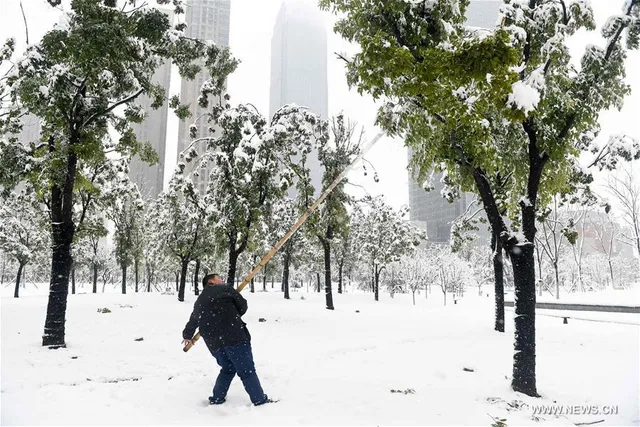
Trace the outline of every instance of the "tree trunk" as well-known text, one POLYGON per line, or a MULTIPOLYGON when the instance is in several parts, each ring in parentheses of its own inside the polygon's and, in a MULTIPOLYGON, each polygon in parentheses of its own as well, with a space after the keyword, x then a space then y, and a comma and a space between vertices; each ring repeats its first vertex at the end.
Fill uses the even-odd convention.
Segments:
POLYGON ((92 293, 97 293, 98 270, 98 266, 97 263, 93 263, 92 266, 93 274, 93 278, 92 282, 93 284, 92 289, 92 293))
POLYGON ((134 273, 135 287, 135 291, 136 293, 139 292, 139 261, 136 259, 134 259, 134 273))
POLYGON ((609 269, 611 280, 611 285, 612 289, 615 289, 614 278, 614 274, 612 266, 611 257, 609 257, 608 260, 609 269))
MULTIPOLYGON (((50 282, 50 289, 43 338, 43 345, 52 348, 65 347, 65 332, 66 310, 69 281, 69 275, 71 268, 71 246, 75 231, 73 220, 73 190, 75 182, 77 163, 77 156, 73 150, 69 150, 63 187, 55 183, 51 188, 51 196, 50 200, 51 216, 52 256, 50 282)), ((75 145, 79 143, 80 137, 77 130, 73 130, 69 139, 70 145, 75 145)), ((55 141, 52 135, 48 140, 49 153, 55 152, 55 141)))
POLYGON ((413 290, 412 293, 413 304, 415 307, 415 290, 413 290))
POLYGON ((284 264, 283 268, 283 272, 282 285, 284 293, 284 298, 286 299, 290 299, 289 290, 289 275, 290 259, 291 257, 289 253, 285 251, 283 263, 284 264))
POLYGON ((151 286, 152 276, 151 269, 148 264, 146 268, 147 271, 146 274, 146 283, 147 281, 146 287, 146 291, 147 293, 151 292, 151 286))
POLYGON ((188 267, 190 260, 188 259, 183 259, 182 261, 181 259, 181 264, 180 279, 178 291, 178 300, 183 303, 184 299, 186 282, 187 271, 188 273, 188 267))
POLYGON ((344 260, 343 260, 339 263, 338 268, 339 266, 338 277, 338 293, 341 294, 343 293, 343 272, 344 260))
POLYGON ((271 279, 271 287, 273 290, 274 286, 274 277, 272 274, 271 279))
POLYGON ((125 262, 121 264, 122 276, 122 294, 126 294, 127 284, 127 266, 126 262, 125 262))
POLYGON ((536 245, 535 247, 537 263, 538 267, 538 279, 537 283, 539 284, 539 290, 538 288, 539 296, 542 297, 544 284, 543 282, 542 267, 542 254, 539 248, 539 245, 536 245))
POLYGON ((263 270, 263 292, 266 292, 267 290, 267 267, 266 264, 263 270))
POLYGON ((318 271, 316 274, 317 283, 316 290, 319 294, 321 290, 321 288, 320 274, 318 271))
POLYGON ((330 241, 327 239, 321 239, 321 243, 323 247, 324 254, 325 280, 325 286, 326 308, 329 310, 334 310, 332 291, 331 274, 331 260, 330 241))
POLYGON ((16 280, 14 292, 14 298, 19 298, 19 288, 23 270, 25 265, 24 263, 19 263, 19 266, 16 278, 16 280))
POLYGON ((179 290, 180 273, 181 272, 177 271, 175 273, 175 287, 177 293, 179 290))
POLYGON ((2 256, 2 269, 0 273, 0 286, 4 284, 5 273, 6 265, 6 257, 4 256, 2 256))
POLYGON ((499 332, 504 332, 505 322, 504 295, 504 271, 503 246, 498 235, 492 232, 493 263, 495 284, 495 320, 494 329, 499 332))
POLYGON ((559 281, 559 277, 558 264, 556 260, 553 264, 554 268, 555 275, 556 289, 556 299, 559 300, 559 292, 560 286, 559 281))
POLYGON ((379 301, 379 277, 382 270, 381 268, 379 269, 377 264, 375 265, 374 284, 374 297, 375 301, 379 301))
POLYGON ((229 263, 227 277, 227 282, 229 283, 233 283, 234 278, 236 278, 236 274, 237 262, 239 255, 239 253, 235 251, 231 250, 229 252, 229 258, 228 256, 229 263))
POLYGON ((76 292, 76 283, 75 272, 76 270, 75 265, 75 261, 72 265, 71 276, 71 286, 72 294, 75 294, 76 292))
MULTIPOLYGON (((73 237, 73 226, 71 220, 71 215, 68 215, 68 220, 64 223, 55 221, 55 216, 52 222, 52 259, 50 281, 50 289, 43 338, 43 346, 54 348, 65 347, 65 333, 66 311, 69 282, 69 278, 71 267, 71 244, 73 237)), ((52 199, 52 216, 55 209, 54 204, 57 202, 52 199)), ((54 188, 52 194, 56 192, 54 188)), ((59 203, 63 203, 60 199, 59 203)))
POLYGON ((255 285, 254 283, 255 277, 252 277, 250 281, 250 291, 251 293, 255 293, 255 285))
POLYGON ((508 252, 513 265, 515 294, 515 336, 513 374, 512 385, 513 390, 532 396, 537 396, 535 364, 535 305, 536 301, 535 282, 535 271, 534 248, 532 243, 515 246, 508 252))
POLYGON ((199 288, 199 271, 201 266, 201 262, 198 258, 196 261, 194 275, 193 275, 194 293, 197 297, 200 293, 199 288))

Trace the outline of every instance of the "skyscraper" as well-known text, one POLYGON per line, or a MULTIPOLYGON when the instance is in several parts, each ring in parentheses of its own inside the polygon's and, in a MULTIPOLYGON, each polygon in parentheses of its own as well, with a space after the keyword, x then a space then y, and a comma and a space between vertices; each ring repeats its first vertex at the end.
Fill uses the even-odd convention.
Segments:
POLYGON ((40 122, 40 118, 32 114, 27 114, 21 118, 22 124, 22 128, 20 133, 18 137, 22 144, 27 145, 30 143, 37 143, 40 139, 42 127, 40 122))
MULTIPOLYGON (((459 200, 449 203, 441 196, 440 192, 444 186, 439 182, 443 174, 434 174, 432 182, 434 189, 428 192, 423 189, 421 183, 417 183, 414 179, 409 178, 409 194, 410 216, 411 221, 426 223, 427 233, 430 242, 437 243, 444 243, 449 242, 452 222, 463 213, 475 197, 473 193, 464 193, 459 200)), ((466 12, 467 25, 475 27, 492 28, 496 25, 499 10, 502 0, 472 0, 466 12)), ((482 241, 486 241, 488 237, 486 226, 481 224, 479 234, 482 241)), ((411 160, 412 151, 408 149, 408 159, 411 160)))
MULTIPOLYGON (((230 0, 192 0, 187 4, 185 21, 187 25, 186 34, 190 37, 212 41, 221 47, 229 47, 230 13, 230 0)), ((204 116, 209 110, 198 107, 197 101, 202 85, 210 76, 204 71, 197 75, 194 80, 183 79, 181 85, 181 102, 190 104, 192 117, 180 122, 178 133, 178 161, 181 161, 179 155, 190 143, 193 139, 190 135, 190 127, 193 123, 197 128, 196 139, 210 135, 208 122, 204 116)), ((205 191, 211 167, 204 167, 198 177, 194 177, 194 182, 200 191, 205 191)), ((198 147, 200 152, 204 152, 204 147, 198 147)))
MULTIPOLYGON (((157 153, 160 162, 153 165, 143 162, 137 157, 132 159, 129 170, 129 177, 138 187, 143 199, 156 198, 163 189, 163 181, 165 166, 165 157, 167 134, 168 105, 167 101, 158 109, 151 108, 152 101, 148 96, 142 96, 136 101, 147 114, 143 123, 131 125, 138 140, 142 142, 149 142, 157 153)), ((156 71, 153 77, 154 82, 161 85, 168 95, 170 86, 171 72, 171 62, 164 62, 156 71)), ((173 19, 173 11, 163 10, 168 16, 171 23, 173 19)))
MULTIPOLYGON (((309 108, 324 119, 328 118, 327 48, 327 37, 326 28, 320 11, 313 0, 284 0, 277 16, 272 37, 270 95, 270 118, 281 106, 292 103, 309 108)), ((318 193, 321 186, 322 170, 316 154, 312 153, 309 159, 309 165, 312 183, 318 193)))

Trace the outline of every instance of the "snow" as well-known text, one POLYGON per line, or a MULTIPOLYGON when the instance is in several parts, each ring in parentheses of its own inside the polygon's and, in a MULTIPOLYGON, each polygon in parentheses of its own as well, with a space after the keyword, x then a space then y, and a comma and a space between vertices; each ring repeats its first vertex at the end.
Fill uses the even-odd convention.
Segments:
POLYGON ((512 84, 512 91, 508 96, 507 105, 512 105, 518 109, 522 110, 525 114, 527 114, 535 109, 540 100, 540 93, 532 86, 522 81, 518 81, 512 84))
POLYGON ((519 203, 527 207, 531 207, 532 205, 532 204, 528 196, 525 195, 520 198, 519 203))
POLYGON ((286 302, 279 291, 245 293, 250 308, 245 318, 251 332, 257 371, 266 392, 280 403, 252 408, 238 378, 233 381, 226 404, 213 407, 204 404, 219 368, 201 341, 189 353, 182 353, 181 333, 196 297, 187 294, 186 303, 178 303, 175 295, 147 294, 70 294, 67 315, 67 349, 47 350, 39 345, 46 308, 45 284, 37 291, 27 288, 20 299, 9 298, 11 287, 2 289, 2 424, 127 425, 297 425, 316 424, 491 425, 490 417, 507 419, 507 425, 568 425, 605 419, 600 425, 637 425, 639 407, 638 326, 579 321, 563 325, 559 319, 541 316, 536 321, 538 342, 537 351, 538 389, 543 397, 535 400, 509 390, 513 347, 513 321, 508 310, 505 335, 493 331, 493 298, 468 293, 454 305, 442 306, 442 292, 417 295, 415 308, 410 295, 398 294, 392 299, 385 293, 377 304, 370 293, 334 294, 336 310, 329 312, 323 307, 324 294, 292 292, 292 299, 286 302), (517 402, 532 405, 619 405, 618 416, 539 416, 539 422, 532 419, 532 409, 524 406, 517 402), (390 393, 391 390, 413 389, 415 393, 390 393), (96 312, 106 306, 112 313, 96 312))

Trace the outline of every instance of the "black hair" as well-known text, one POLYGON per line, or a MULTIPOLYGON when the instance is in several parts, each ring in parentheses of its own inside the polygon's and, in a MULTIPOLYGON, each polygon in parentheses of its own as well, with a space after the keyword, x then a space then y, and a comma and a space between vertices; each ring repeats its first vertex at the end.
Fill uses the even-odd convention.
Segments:
POLYGON ((211 273, 213 274, 208 274, 203 277, 202 284, 203 287, 207 286, 209 280, 214 278, 217 277, 221 277, 220 275, 216 273, 211 273))

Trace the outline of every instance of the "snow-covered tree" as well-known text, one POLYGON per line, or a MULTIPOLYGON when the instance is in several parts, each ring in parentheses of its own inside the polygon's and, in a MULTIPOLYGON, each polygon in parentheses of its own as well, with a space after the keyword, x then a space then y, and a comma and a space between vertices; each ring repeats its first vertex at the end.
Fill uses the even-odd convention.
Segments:
POLYGON ((345 233, 336 239, 332 247, 334 254, 333 258, 337 267, 338 273, 338 288, 337 290, 339 294, 343 293, 344 283, 344 278, 345 274, 350 278, 357 263, 358 255, 354 239, 354 230, 355 226, 352 222, 356 220, 353 214, 350 213, 349 226, 345 233))
MULTIPOLYGON (((154 241, 150 244, 156 254, 165 249, 174 261, 178 261, 178 300, 183 302, 189 264, 193 261, 200 258, 212 248, 214 230, 208 212, 216 208, 211 205, 206 205, 202 197, 196 192, 192 183, 177 183, 177 179, 174 177, 167 192, 159 195, 157 200, 149 205, 146 221, 148 227, 147 232, 154 241)), ((148 260, 148 268, 156 265, 154 261, 148 260)))
POLYGON ((398 263, 398 275, 400 280, 407 289, 411 291, 412 295, 413 305, 415 305, 415 293, 422 288, 426 291, 428 280, 433 280, 434 278, 430 276, 430 272, 429 264, 434 261, 429 256, 429 251, 426 249, 418 249, 409 255, 403 256, 398 263))
POLYGON ((607 188, 609 192, 615 199, 619 207, 620 216, 626 227, 622 231, 620 237, 621 241, 631 246, 636 253, 640 265, 640 175, 635 172, 633 168, 629 167, 625 167, 620 171, 619 176, 614 175, 610 176, 607 184, 607 188))
POLYGON ((108 232, 104 224, 104 221, 100 214, 94 208, 89 212, 88 216, 83 223, 82 229, 78 231, 76 235, 77 241, 73 246, 73 258, 76 263, 87 266, 92 274, 92 293, 97 293, 98 272, 105 266, 105 260, 103 257, 106 252, 100 244, 101 239, 107 236, 108 232))
POLYGON ((424 232, 408 222, 406 216, 409 208, 405 206, 398 211, 393 210, 380 196, 370 200, 367 213, 357 208, 355 212, 356 219, 355 223, 354 238, 362 261, 371 266, 373 283, 374 298, 377 302, 379 298, 379 283, 380 275, 387 265, 398 260, 404 255, 413 251, 426 237, 424 232))
POLYGON ((238 258, 246 249, 264 215, 269 215, 275 202, 283 197, 287 189, 294 183, 295 177, 299 172, 298 162, 293 161, 295 156, 306 158, 314 143, 321 144, 327 137, 327 123, 305 108, 293 106, 284 106, 275 114, 270 123, 251 105, 241 105, 223 110, 214 108, 209 119, 218 130, 209 137, 197 139, 183 152, 184 162, 179 163, 175 177, 177 186, 189 185, 192 174, 199 173, 201 165, 213 163, 206 192, 203 196, 206 206, 212 207, 207 212, 215 224, 216 239, 220 246, 226 248, 229 260, 227 276, 230 280, 236 276, 238 258), (198 150, 204 143, 206 150, 202 155, 198 150), (188 170, 186 164, 193 164, 188 170))
POLYGON ((47 229, 47 217, 42 205, 33 192, 28 190, 18 192, 12 192, 6 197, 0 198, 0 251, 10 256, 17 264, 17 270, 15 284, 14 297, 18 299, 20 282, 26 265, 32 263, 39 258, 47 257, 50 245, 47 229))
POLYGON ((541 232, 537 233, 536 238, 536 243, 547 257, 553 269, 555 278, 555 295, 558 300, 560 296, 560 264, 561 260, 568 249, 567 245, 574 245, 578 237, 573 217, 561 210, 559 196, 555 195, 552 200, 550 206, 540 211, 538 218, 538 228, 541 232))
MULTIPOLYGON (((107 212, 107 217, 113 222, 115 227, 114 234, 114 254, 122 272, 121 289, 122 293, 126 295, 127 285, 127 274, 128 268, 134 261, 134 259, 139 259, 139 243, 143 219, 144 204, 141 196, 136 186, 134 184, 123 186, 123 191, 119 191, 113 194, 114 198, 109 204, 107 212)), ((138 272, 136 268, 136 293, 138 290, 138 272)))
MULTIPOLYGON (((39 43, 29 45, 23 57, 12 59, 15 42, 12 38, 0 49, 3 69, 9 69, 0 81, 0 98, 2 102, 1 134, 15 134, 20 128, 20 116, 26 112, 41 118, 42 134, 40 141, 25 145, 16 138, 9 138, 0 145, 0 182, 8 189, 22 180, 30 180, 40 194, 46 194, 50 201, 52 248, 51 287, 43 340, 43 346, 59 347, 65 345, 64 335, 67 291, 71 266, 71 248, 76 227, 72 216, 83 162, 103 160, 107 151, 130 156, 137 154, 147 160, 153 159, 153 150, 137 141, 130 124, 143 121, 144 111, 134 102, 144 94, 153 100, 152 107, 159 108, 167 98, 163 87, 153 81, 154 72, 166 60, 176 64, 183 77, 193 79, 204 65, 212 78, 206 84, 207 94, 220 94, 224 89, 225 78, 235 67, 236 61, 231 59, 228 52, 211 43, 185 37, 183 22, 172 29, 168 16, 156 8, 142 8, 134 2, 119 0, 74 0, 58 25, 46 33, 39 43), (119 136, 114 140, 109 129, 114 129, 119 136)), ((174 96, 169 105, 184 116, 188 111, 174 96)), ((175 14, 183 13, 182 0, 174 0, 175 14)), ((61 0, 47 0, 52 7, 58 6, 61 0)), ((161 5, 169 4, 170 0, 158 0, 161 5)))
POLYGON ((606 259, 607 267, 606 269, 609 273, 610 282, 612 289, 616 287, 615 271, 613 267, 613 260, 615 256, 617 243, 621 232, 619 224, 614 219, 609 206, 606 204, 604 213, 598 212, 589 218, 591 232, 592 230, 595 238, 592 246, 606 259))
MULTIPOLYGON (((331 259, 332 243, 335 238, 345 237, 348 232, 349 215, 346 208, 351 201, 344 188, 346 183, 344 178, 327 196, 319 208, 318 212, 308 221, 313 233, 319 240, 323 250, 325 299, 327 309, 334 310, 332 288, 331 259)), ((328 188, 334 180, 348 168, 360 151, 363 137, 363 130, 357 138, 355 134, 356 126, 341 114, 331 120, 331 138, 319 146, 318 157, 323 170, 322 185, 322 190, 328 188)))
POLYGON ((467 206, 464 212, 457 218, 453 222, 451 226, 450 243, 451 251, 458 254, 468 261, 471 255, 472 249, 476 244, 479 237, 477 233, 480 229, 481 224, 486 223, 486 219, 483 216, 483 210, 477 199, 473 199, 467 206))
MULTIPOLYGON (((379 123, 391 135, 402 135, 414 153, 413 162, 420 177, 424 177, 435 168, 442 171, 464 191, 475 191, 480 196, 492 231, 512 261, 516 295, 515 342, 512 389, 533 396, 537 395, 535 372, 535 286, 534 251, 536 209, 548 204, 551 196, 566 189, 579 169, 579 157, 582 152, 601 152, 594 142, 600 111, 620 106, 629 89, 623 80, 626 49, 637 49, 640 0, 626 0, 622 13, 609 19, 602 29, 606 42, 604 48, 589 44, 578 71, 571 65, 567 39, 581 29, 594 30, 593 12, 587 2, 560 0, 506 1, 497 25, 493 30, 464 27, 467 1, 449 0, 426 2, 406 0, 372 1, 321 0, 320 5, 342 15, 334 28, 349 41, 359 43, 362 50, 347 63, 347 80, 359 90, 386 99, 378 115, 379 123), (508 177, 512 184, 506 196, 508 213, 519 225, 519 231, 514 233, 499 205, 496 176, 508 177), (628 36, 623 47, 623 33, 628 36)), ((611 157, 631 158, 637 155, 628 150, 622 155, 616 151, 611 157)))
MULTIPOLYGON (((276 203, 273 209, 273 214, 267 219, 267 223, 272 231, 270 241, 271 245, 275 244, 291 227, 299 219, 301 207, 293 199, 285 198, 276 203)), ((300 230, 293 234, 281 249, 282 266, 283 266, 281 283, 285 299, 290 299, 290 280, 292 263, 297 256, 301 248, 300 244, 304 241, 305 235, 300 230)))

